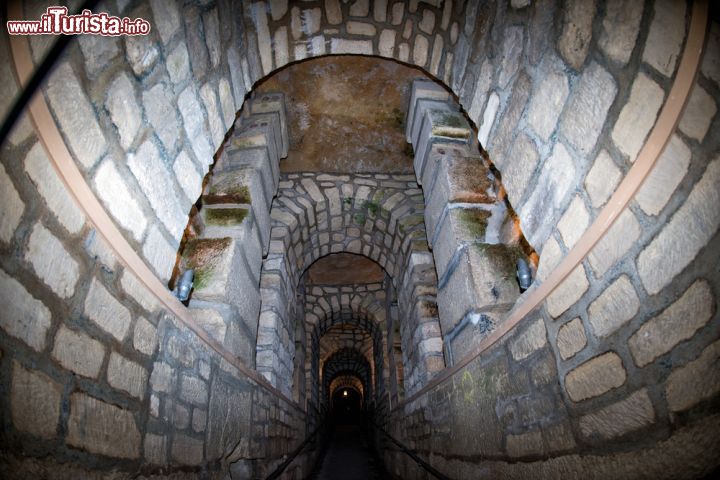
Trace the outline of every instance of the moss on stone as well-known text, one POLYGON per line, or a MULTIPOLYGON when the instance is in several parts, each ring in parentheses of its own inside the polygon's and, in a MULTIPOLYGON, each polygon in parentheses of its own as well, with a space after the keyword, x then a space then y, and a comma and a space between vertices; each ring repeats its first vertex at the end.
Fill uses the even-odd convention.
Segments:
POLYGON ((203 202, 206 204, 219 204, 228 203, 251 204, 251 197, 249 189, 246 185, 242 185, 238 184, 234 185, 222 184, 211 186, 209 193, 203 197, 203 202))
POLYGON ((476 244, 471 247, 492 263, 493 270, 507 279, 515 277, 517 261, 521 258, 526 258, 524 251, 520 245, 492 244, 476 244))
POLYGON ((236 226, 241 224, 247 215, 248 210, 244 208, 219 208, 217 209, 207 209, 205 215, 205 220, 208 225, 219 226, 236 226))
POLYGON ((458 219, 465 230, 468 234, 478 239, 484 239, 486 232, 488 220, 491 215, 490 211, 479 209, 460 209, 458 212, 458 219))
POLYGON ((412 214, 414 215, 409 215, 402 218, 399 222, 399 227, 401 232, 405 232, 413 227, 417 226, 424 222, 424 214, 412 214))
POLYGON ((365 214, 361 213, 356 213, 353 217, 354 220, 356 224, 360 225, 364 225, 366 220, 366 218, 365 214))
POLYGON ((379 209, 379 205, 376 203, 372 201, 366 201, 362 204, 364 209, 365 207, 372 216, 376 216, 377 213, 379 209))
POLYGON ((456 114, 443 113, 436 116, 437 123, 434 123, 432 129, 432 134, 436 136, 441 136, 451 138, 458 138, 465 139, 469 137, 469 130, 462 120, 460 116, 456 114))
POLYGON ((185 268, 192 268, 194 271, 194 288, 199 290, 207 286, 220 259, 232 242, 232 238, 221 238, 219 239, 195 239, 187 242, 182 255, 185 268))

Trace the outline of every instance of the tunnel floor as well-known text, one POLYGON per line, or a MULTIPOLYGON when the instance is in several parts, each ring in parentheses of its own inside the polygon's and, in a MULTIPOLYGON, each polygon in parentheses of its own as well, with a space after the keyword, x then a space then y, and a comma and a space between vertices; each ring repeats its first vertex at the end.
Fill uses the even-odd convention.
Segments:
POLYGON ((379 462, 373 453, 366 436, 361 426, 357 425, 340 424, 335 426, 331 432, 325 452, 319 463, 319 467, 309 479, 318 480, 382 480, 387 479, 379 462))

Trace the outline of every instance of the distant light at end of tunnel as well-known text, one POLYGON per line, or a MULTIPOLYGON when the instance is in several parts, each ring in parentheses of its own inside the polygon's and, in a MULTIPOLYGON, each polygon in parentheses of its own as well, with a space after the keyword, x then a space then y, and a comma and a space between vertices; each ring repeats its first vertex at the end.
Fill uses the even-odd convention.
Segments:
POLYGON ((348 394, 347 390, 344 390, 343 392, 343 396, 345 396, 345 398, 348 394))

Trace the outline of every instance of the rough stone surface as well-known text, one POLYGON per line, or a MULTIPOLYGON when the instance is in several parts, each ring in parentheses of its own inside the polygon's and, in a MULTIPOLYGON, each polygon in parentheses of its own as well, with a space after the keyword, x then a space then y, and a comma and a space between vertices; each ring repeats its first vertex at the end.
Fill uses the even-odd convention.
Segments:
MULTIPOLYGON (((25 170, 33 182, 49 208, 69 233, 74 234, 81 230, 85 221, 84 217, 55 171, 41 144, 37 142, 26 155, 24 166, 25 170)), ((12 211, 18 211, 11 205, 7 205, 8 209, 12 211)), ((11 188, 14 193, 13 185, 7 185, 11 188)), ((24 207, 21 201, 20 208, 24 207)))
POLYGON ((73 393, 70 400, 70 415, 68 421, 68 432, 66 440, 68 444, 84 449, 90 452, 117 458, 125 458, 132 459, 140 457, 141 436, 131 412, 98 400, 83 393, 73 393))
POLYGON ((97 121, 95 113, 79 82, 72 69, 68 63, 61 63, 50 76, 47 86, 47 92, 50 104, 54 111, 59 124, 73 154, 83 168, 87 170, 94 166, 107 149, 106 139, 97 121))
POLYGON ((157 29, 163 44, 168 44, 174 34, 181 25, 181 19, 177 4, 173 2, 169 2, 162 0, 150 0, 150 5, 152 9, 154 19, 153 28, 157 29))
POLYGON ((371 55, 373 54, 373 48, 372 41, 368 40, 349 40, 337 38, 333 38, 331 41, 331 53, 336 54, 348 54, 371 55))
POLYGON ((135 96, 135 90, 132 79, 125 73, 120 73, 110 84, 105 99, 105 106, 109 112, 113 123, 117 129, 120 137, 120 143, 123 148, 127 150, 132 144, 137 134, 142 122, 142 113, 135 96))
POLYGON ((187 197, 192 203, 198 200, 202 190, 202 178, 198 172, 194 164, 184 149, 177 157, 173 165, 173 170, 180 185, 187 197))
POLYGON ((147 220, 136 200, 130 192, 124 179, 111 159, 107 157, 96 171, 94 180, 96 192, 116 221, 124 228, 130 231, 136 240, 140 240, 147 226, 147 220))
POLYGON ((627 64, 633 51, 639 31, 640 22, 642 18, 643 3, 632 0, 612 0, 607 2, 605 14, 602 23, 602 28, 598 42, 599 47, 609 59, 622 65, 627 64))
POLYGON ((582 265, 578 265, 568 276, 546 299, 546 306, 549 314, 554 318, 558 317, 579 300, 589 287, 584 268, 582 265))
POLYGON ((85 70, 90 78, 94 78, 103 70, 112 63, 113 59, 120 53, 119 43, 117 38, 97 35, 80 35, 76 38, 85 59, 85 70))
POLYGON ((624 384, 627 376, 625 369, 619 356, 613 352, 607 352, 584 363, 568 373, 565 379, 565 388, 571 400, 577 402, 601 395, 624 384))
POLYGON ((199 433, 205 431, 207 419, 207 411, 195 408, 194 407, 192 417, 192 426, 193 430, 199 433))
POLYGON ((198 465, 202 463, 203 459, 203 448, 204 444, 203 440, 196 439, 183 434, 176 433, 174 437, 172 445, 171 454, 172 459, 178 463, 184 465, 198 465))
POLYGON ((145 389, 148 379, 148 374, 145 368, 137 363, 132 361, 113 351, 111 352, 107 370, 108 383, 113 387, 117 389, 122 390, 141 400, 144 399, 145 389))
POLYGON ((718 359, 720 355, 720 341, 715 341, 703 350, 698 358, 684 366, 673 370, 666 382, 666 387, 665 391, 669 409, 674 412, 683 411, 706 399, 710 398, 720 391, 720 368, 718 368, 718 359))
POLYGON ((192 145, 196 157, 202 165, 209 165, 213 160, 213 151, 209 143, 202 108, 198 101, 198 97, 191 85, 182 91, 178 99, 178 104, 184 123, 185 132, 192 145))
POLYGON ((144 256, 159 275, 161 279, 166 281, 170 278, 176 259, 176 249, 170 245, 157 227, 154 224, 150 229, 142 250, 144 256))
POLYGON ((658 215, 667 203, 686 174, 690 163, 691 151, 675 133, 670 139, 667 145, 651 171, 636 194, 635 199, 644 212, 650 215, 658 215))
POLYGON ((180 398, 194 405, 203 406, 207 405, 208 399, 208 393, 207 384, 199 378, 185 375, 181 376, 180 389, 180 398))
POLYGON ((511 202, 516 205, 521 205, 531 179, 535 172, 539 159, 539 155, 534 141, 524 133, 519 133, 514 142, 509 153, 509 159, 511 159, 503 169, 503 185, 507 192, 511 202))
POLYGON ((120 284, 122 288, 127 294, 131 298, 141 305, 145 309, 149 312, 155 312, 159 305, 157 298, 129 271, 125 270, 122 275, 120 280, 120 284))
POLYGON ((371 24, 362 22, 352 21, 346 22, 346 29, 347 33, 352 35, 369 36, 375 36, 377 31, 375 27, 371 24))
POLYGON ((150 384, 153 390, 161 392, 170 393, 173 387, 175 380, 175 373, 172 367, 166 363, 156 362, 153 366, 152 372, 150 378, 150 384))
POLYGON ((585 180, 584 187, 590 198, 592 206, 596 208, 602 207, 610 197, 619 183, 623 175, 606 150, 602 149, 598 155, 594 163, 585 180))
POLYGON ((558 224, 558 229, 566 246, 569 249, 573 247, 588 227, 591 219, 583 201, 580 196, 575 196, 564 214, 561 218, 558 224))
POLYGON ((546 70, 548 70, 539 80, 535 88, 530 102, 527 119, 529 125, 544 141, 548 141, 558 122, 558 120, 569 94, 569 86, 567 77, 562 70, 553 65, 546 70))
POLYGON ((146 355, 150 356, 153 354, 158 342, 157 330, 155 326, 148 321, 144 317, 140 317, 136 322, 133 335, 133 347, 138 351, 146 355))
POLYGON ((180 126, 178 116, 173 104, 173 100, 169 88, 162 83, 158 83, 148 90, 144 91, 142 95, 143 103, 147 118, 159 138, 168 152, 174 152, 180 136, 180 126))
POLYGON ((673 0, 660 0, 655 2, 653 11, 654 15, 645 45, 642 59, 668 78, 674 72, 676 63, 685 34, 685 13, 686 7, 684 2, 677 2, 673 0))
POLYGON ((578 83, 570 97, 560 124, 560 133, 581 153, 587 155, 593 150, 606 119, 607 113, 617 93, 617 86, 611 74, 602 67, 596 63, 592 63, 583 72, 578 83))
POLYGON ((646 389, 641 389, 624 399, 585 416, 581 417, 579 422, 581 434, 585 437, 591 439, 595 438, 606 439, 617 437, 652 424, 655 420, 655 412, 646 389))
POLYGON ((493 92, 488 99, 480 126, 478 130, 478 140, 483 147, 486 148, 488 144, 488 140, 490 137, 490 131, 495 122, 495 118, 497 115, 498 108, 500 105, 500 97, 498 97, 497 93, 493 92))
POLYGON ((417 35, 415 39, 413 50, 413 63, 420 66, 424 66, 427 62, 428 57, 429 43, 426 37, 421 35, 417 35))
POLYGON ((628 341, 629 346, 635 362, 639 367, 643 367, 674 348, 679 343, 693 337, 695 333, 709 322, 713 315, 715 303, 711 287, 705 280, 698 280, 690 286, 680 298, 657 316, 649 320, 639 328, 628 341))
POLYGON ((167 437, 165 436, 148 433, 145 435, 144 446, 144 456, 146 461, 151 464, 158 465, 165 465, 167 462, 167 437))
POLYGON ((84 314, 104 330, 121 342, 128 333, 131 321, 131 316, 129 310, 122 305, 115 297, 111 295, 97 279, 93 279, 90 289, 84 304, 84 314))
POLYGON ((80 375, 92 378, 97 378, 101 368, 105 352, 105 348, 101 343, 82 332, 78 332, 70 330, 62 325, 56 335, 52 353, 52 357, 60 363, 63 367, 80 375))
POLYGON ((588 256, 588 260, 595 273, 596 278, 602 277, 615 263, 619 261, 634 244, 639 237, 641 232, 640 225, 635 216, 628 208, 622 212, 614 223, 591 251, 588 256))
POLYGON ((75 287, 79 279, 79 264, 69 253, 59 239, 55 236, 40 223, 36 223, 32 231, 25 254, 25 260, 29 262, 40 279, 50 287, 52 291, 62 298, 70 298, 75 291, 75 287))
POLYGON ((545 325, 543 320, 540 318, 533 322, 519 335, 515 339, 509 343, 509 347, 514 359, 517 361, 524 359, 539 349, 545 346, 547 342, 545 325))
POLYGON ((658 292, 692 261, 701 248, 704 247, 720 226, 720 211, 717 207, 720 203, 720 191, 716 188, 720 181, 720 158, 715 158, 708 166, 700 180, 693 188, 687 199, 663 229, 641 253, 637 260, 638 273, 647 292, 652 295, 658 292))
POLYGON ((680 121, 679 128, 685 134, 701 143, 709 129, 711 123, 717 111, 717 106, 715 101, 711 95, 700 86, 696 84, 692 91, 680 121))
POLYGON ((566 360, 572 357, 586 346, 587 342, 587 338, 585 332, 582 322, 580 318, 575 318, 561 327, 558 332, 557 337, 557 347, 562 359, 566 360))
POLYGON ((212 337, 220 343, 224 343, 227 330, 227 325, 221 314, 216 309, 202 308, 193 308, 192 313, 193 317, 197 324, 201 326, 212 337))
POLYGON ((656 118, 664 98, 664 90, 646 75, 641 72, 636 78, 631 88, 630 97, 624 106, 612 131, 612 138, 615 144, 623 153, 629 157, 630 163, 634 161, 648 134, 655 123, 656 118))
POLYGON ((4 305, 3 313, 0 317, 0 327, 8 334, 21 340, 35 350, 40 351, 46 347, 47 332, 51 325, 51 312, 43 303, 32 296, 23 285, 0 269, 0 304, 4 305))
POLYGON ((129 167, 158 217, 175 239, 179 241, 187 223, 187 215, 182 209, 178 201, 172 175, 165 164, 156 146, 150 141, 145 141, 135 153, 128 155, 127 162, 129 167))
POLYGON ((0 201, 4 207, 0 211, 0 241, 9 243, 13 236, 18 226, 23 213, 25 209, 25 204, 21 199, 10 178, 7 174, 3 165, 0 164, 0 201))
POLYGON ((200 89, 200 93, 207 115, 214 149, 218 149, 225 134, 225 129, 222 119, 222 115, 215 91, 214 87, 209 83, 205 83, 200 89))
POLYGON ((588 53, 592 36, 592 21, 596 12, 596 0, 570 0, 565 7, 562 25, 562 30, 558 42, 558 50, 567 63, 576 70, 580 70, 588 53))
POLYGON ((505 88, 517 72, 520 64, 520 59, 523 49, 523 27, 507 27, 503 35, 502 56, 502 64, 498 80, 498 84, 501 88, 505 88))
POLYGON ((62 386, 45 375, 41 372, 28 370, 14 360, 12 366, 12 380, 10 390, 10 411, 13 424, 18 430, 29 433, 35 436, 45 438, 52 438, 56 436, 60 411, 60 403, 62 396, 62 386))
POLYGON ((575 164, 563 144, 558 142, 555 146, 550 157, 544 163, 535 183, 535 188, 519 211, 520 221, 527 239, 532 244, 538 244, 543 235, 560 215, 562 205, 572 188, 575 175, 575 164))
POLYGON ((148 74, 157 63, 159 56, 159 49, 149 36, 145 35, 138 35, 136 36, 125 36, 125 42, 126 58, 130 64, 135 75, 140 76, 148 74))
POLYGON ((186 47, 184 43, 180 42, 175 48, 167 57, 166 63, 166 67, 170 78, 173 83, 178 84, 182 83, 188 78, 190 71, 189 55, 186 47))
POLYGON ((589 322, 595 335, 599 337, 606 337, 613 333, 633 317, 639 311, 640 303, 636 293, 628 277, 623 275, 615 281, 595 300, 590 305, 588 309, 589 322))

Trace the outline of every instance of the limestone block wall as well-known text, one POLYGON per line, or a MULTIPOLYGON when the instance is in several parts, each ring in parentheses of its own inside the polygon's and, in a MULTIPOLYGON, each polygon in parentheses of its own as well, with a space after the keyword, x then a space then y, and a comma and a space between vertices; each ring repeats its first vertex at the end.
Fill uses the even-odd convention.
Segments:
MULTIPOLYGON (((3 478, 40 477, 55 474, 86 478, 135 478, 136 474, 174 473, 179 478, 194 478, 203 471, 210 477, 235 469, 239 478, 264 477, 306 434, 305 412, 241 373, 172 316, 128 269, 123 267, 76 206, 46 157, 33 132, 17 145, 3 144, 0 189, 8 207, 0 218, 0 293, 5 309, 0 318, 0 376, 3 387, 0 399, 3 420, 1 470, 3 478)), ((306 468, 310 460, 292 468, 306 468)))
MULTIPOLYGON (((712 22, 700 70, 676 129, 647 179, 617 221, 572 274, 540 306, 525 317, 516 328, 446 380, 391 412, 387 425, 398 439, 425 453, 423 457, 452 478, 467 478, 480 468, 490 477, 559 476, 566 478, 614 477, 697 478, 717 468, 716 459, 706 453, 720 446, 717 410, 717 347, 720 325, 717 306, 720 211, 714 181, 718 166, 718 25, 712 22)), ((544 48, 560 56, 568 76, 567 102, 555 99, 565 81, 542 88, 554 75, 541 75, 542 83, 533 88, 530 74, 524 88, 519 77, 505 109, 486 131, 489 155, 499 168, 510 199, 519 211, 524 234, 541 250, 538 280, 542 282, 595 219, 635 159, 667 96, 683 41, 685 4, 658 1, 643 10, 649 17, 617 16, 613 3, 570 2, 558 13, 563 20, 544 48), (538 161, 538 167, 522 189, 516 189, 513 161, 538 161), (555 104, 558 124, 545 125, 555 104), (596 114, 581 116, 576 106, 586 105, 596 114), (565 207, 556 194, 567 188, 565 207), (538 141, 544 130, 551 149, 538 141), (584 37, 585 50, 571 40, 584 37), (629 81, 621 72, 636 69, 629 81), (613 48, 621 38, 623 49, 613 48), (607 107, 600 109, 604 94, 607 107)), ((417 466, 397 452, 388 454, 386 461, 401 477, 421 476, 417 466)), ((520 55, 521 61, 532 60, 532 41, 520 55)), ((536 10, 530 18, 529 36, 541 13, 536 10)), ((488 109, 493 109, 492 97, 498 90, 488 95, 488 109)), ((481 119, 495 118, 486 110, 481 119)))
MULTIPOLYGON (((64 138, 87 182, 135 249, 165 283, 170 279, 190 210, 201 194, 202 182, 226 133, 231 127, 249 86, 233 84, 228 66, 227 53, 232 44, 233 26, 229 16, 220 14, 221 7, 215 1, 183 6, 173 2, 151 1, 129 6, 125 2, 120 10, 112 1, 99 9, 115 15, 144 18, 151 22, 152 30, 148 36, 122 37, 78 36, 68 47, 44 86, 44 94, 64 138)), ((53 36, 37 36, 30 39, 33 58, 38 63, 52 44, 53 36)), ((38 19, 46 7, 43 2, 25 2, 25 18, 38 19)))
POLYGON ((432 255, 428 252, 423 216, 423 196, 413 177, 405 175, 332 175, 304 173, 282 175, 279 191, 271 209, 272 227, 269 254, 263 261, 261 280, 262 303, 258 333, 257 369, 272 383, 283 391, 290 391, 292 377, 295 322, 297 318, 295 296, 302 274, 315 260, 330 253, 346 252, 366 255, 383 267, 398 291, 403 352, 406 357, 406 388, 414 391, 444 366, 435 295, 436 279, 432 255))

